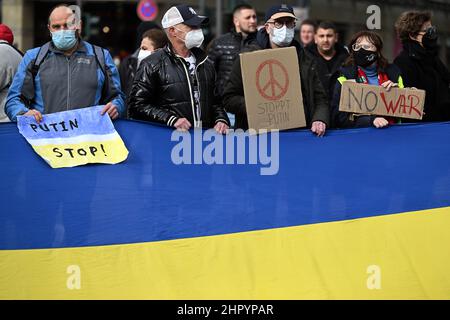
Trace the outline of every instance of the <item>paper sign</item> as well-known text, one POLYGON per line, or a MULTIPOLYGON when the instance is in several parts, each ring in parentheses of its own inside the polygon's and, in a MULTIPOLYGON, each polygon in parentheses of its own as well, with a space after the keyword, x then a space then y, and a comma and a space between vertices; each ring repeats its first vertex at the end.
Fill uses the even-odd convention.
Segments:
POLYGON ((293 46, 288 48, 270 49, 240 54, 240 58, 247 115, 249 127, 256 130, 263 129, 277 129, 281 130, 286 129, 297 128, 306 126, 300 80, 299 66, 297 52, 293 46))
POLYGON ((339 110, 342 111, 354 113, 371 114, 376 115, 415 119, 422 119, 425 97, 425 91, 416 89, 407 89, 393 88, 389 91, 380 86, 370 85, 357 83, 353 81, 345 81, 342 86, 340 99, 339 110))
POLYGON ((96 106, 85 108, 44 115, 43 120, 39 123, 36 122, 34 117, 24 116, 18 116, 18 125, 19 131, 26 139, 37 153, 53 168, 70 167, 92 163, 99 163, 114 164, 124 161, 128 155, 128 151, 119 135, 116 131, 111 120, 107 114, 103 115, 99 114, 104 106, 96 106))

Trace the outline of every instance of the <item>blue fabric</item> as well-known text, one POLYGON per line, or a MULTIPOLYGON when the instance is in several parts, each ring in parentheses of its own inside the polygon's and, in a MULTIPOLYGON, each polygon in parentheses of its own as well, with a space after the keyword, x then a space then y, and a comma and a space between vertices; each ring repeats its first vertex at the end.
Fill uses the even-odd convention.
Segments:
POLYGON ((113 123, 130 151, 129 158, 120 165, 91 165, 73 168, 51 169, 41 158, 37 156, 12 123, 0 125, 0 163, 3 173, 0 188, 0 249, 24 249, 105 245, 154 241, 221 234, 342 220, 450 206, 450 149, 448 145, 450 123, 443 123, 393 126, 382 130, 371 128, 344 130, 330 130, 324 138, 317 138, 307 130, 297 130, 280 133, 280 159, 278 175, 260 176, 260 165, 249 164, 237 165, 176 165, 171 160, 171 151, 178 141, 171 141, 171 129, 145 123, 122 120, 113 123))
MULTIPOLYGON (((41 123, 37 126, 34 117, 23 116, 19 122, 18 126, 22 132, 22 134, 30 139, 41 139, 64 138, 72 137, 73 135, 72 126, 76 126, 76 135, 98 135, 111 134, 116 132, 110 121, 92 121, 92 123, 96 123, 96 127, 90 126, 78 126, 82 114, 85 119, 89 120, 100 114, 104 106, 92 106, 94 107, 70 110, 64 112, 67 121, 63 121, 64 127, 62 123, 54 120, 52 121, 47 121, 45 117, 41 123)), ((48 117, 52 117, 50 114, 48 117)), ((104 116, 109 116, 105 114, 104 116)))
POLYGON ((365 73, 367 77, 368 83, 368 84, 373 85, 379 85, 378 76, 377 66, 376 64, 365 68, 361 68, 365 73))
MULTIPOLYGON (((125 96, 121 90, 120 78, 118 70, 108 50, 103 49, 104 54, 105 58, 105 63, 111 72, 111 80, 114 87, 118 92, 120 92, 119 96, 114 99, 112 103, 117 106, 120 117, 126 117, 125 96)), ((102 72, 103 81, 101 82, 102 84, 104 80, 104 76, 102 72)), ((100 99, 98 98, 97 104, 99 103, 100 99)))

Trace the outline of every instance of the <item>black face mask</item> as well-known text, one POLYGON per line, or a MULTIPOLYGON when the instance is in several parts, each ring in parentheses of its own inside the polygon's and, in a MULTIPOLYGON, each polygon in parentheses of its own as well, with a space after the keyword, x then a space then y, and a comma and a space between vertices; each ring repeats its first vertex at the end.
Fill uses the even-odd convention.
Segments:
POLYGON ((429 51, 433 52, 437 51, 437 45, 438 37, 436 28, 432 26, 427 29, 425 34, 423 35, 422 42, 423 47, 429 51))
POLYGON ((378 56, 379 55, 375 52, 366 50, 362 48, 357 51, 354 51, 354 58, 355 62, 357 65, 362 67, 366 67, 372 64, 377 60, 378 56))

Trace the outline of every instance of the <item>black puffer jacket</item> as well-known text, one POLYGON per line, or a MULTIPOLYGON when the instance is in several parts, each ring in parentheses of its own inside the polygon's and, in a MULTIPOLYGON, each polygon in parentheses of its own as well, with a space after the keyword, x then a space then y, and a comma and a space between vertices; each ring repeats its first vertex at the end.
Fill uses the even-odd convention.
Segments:
POLYGON ((250 34, 244 39, 241 33, 234 31, 227 33, 212 41, 208 53, 208 57, 214 64, 217 75, 216 89, 219 96, 222 96, 225 84, 228 79, 234 62, 243 48, 247 45, 256 43, 256 33, 250 34))
MULTIPOLYGON (((173 126, 179 118, 186 118, 194 126, 194 119, 197 121, 194 109, 193 93, 191 89, 194 80, 190 77, 187 61, 175 55, 168 46, 163 49, 157 51, 143 60, 136 74, 128 101, 129 112, 130 118, 155 122, 173 126)), ((201 118, 203 127, 210 128, 220 121, 229 125, 229 119, 214 92, 215 78, 215 71, 212 64, 201 49, 194 48, 190 51, 196 56, 196 73, 199 83, 201 118)))
MULTIPOLYGON (((301 46, 295 39, 290 45, 295 47, 298 55, 304 108, 307 125, 309 126, 315 121, 320 121, 329 126, 330 111, 328 105, 328 98, 319 78, 316 65, 312 58, 301 46)), ((225 109, 229 112, 235 114, 235 128, 248 129, 248 124, 241 71, 240 59, 237 59, 233 65, 233 68, 223 94, 223 101, 225 109)), ((245 51, 254 51, 270 48, 269 36, 263 28, 257 35, 257 44, 248 46, 245 51)))

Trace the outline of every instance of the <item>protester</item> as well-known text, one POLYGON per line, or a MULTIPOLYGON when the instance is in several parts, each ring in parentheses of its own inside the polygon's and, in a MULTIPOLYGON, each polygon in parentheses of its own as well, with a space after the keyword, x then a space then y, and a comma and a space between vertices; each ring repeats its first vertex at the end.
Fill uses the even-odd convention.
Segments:
POLYGON ((234 28, 229 32, 212 41, 208 54, 209 59, 213 62, 217 73, 216 89, 219 95, 222 96, 225 85, 234 62, 243 48, 248 45, 256 41, 257 22, 255 9, 249 5, 245 4, 240 4, 233 9, 233 20, 234 28))
POLYGON ((347 80, 354 80, 358 83, 383 86, 388 92, 393 87, 403 88, 403 81, 397 66, 388 63, 382 53, 383 45, 382 39, 375 32, 369 31, 362 31, 355 34, 349 43, 350 55, 341 70, 341 75, 338 79, 334 92, 332 104, 332 117, 334 125, 341 128, 364 127, 373 126, 377 128, 382 128, 396 122, 396 120, 384 117, 374 115, 350 113, 339 111, 339 105, 342 83, 347 80))
POLYGON ((430 12, 409 11, 400 15, 395 25, 399 37, 403 45, 403 50, 393 62, 401 69, 405 86, 426 90, 424 108, 424 115, 422 121, 446 121, 450 120, 450 74, 449 70, 438 57, 438 37, 436 28, 432 24, 430 12))
POLYGON ((338 77, 340 68, 349 55, 347 49, 342 45, 338 43, 338 35, 336 27, 332 22, 324 21, 319 24, 315 36, 315 43, 311 43, 310 45, 306 46, 306 50, 314 56, 318 69, 318 73, 323 86, 327 92, 329 101, 331 102, 334 88, 338 77))
POLYGON ((13 45, 14 41, 14 37, 13 33, 9 27, 4 24, 0 24, 0 94, 0 122, 5 122, 10 121, 4 111, 6 100, 7 94, 22 57, 22 53, 17 49, 13 45))
POLYGON ((119 75, 109 52, 82 40, 80 17, 66 5, 58 5, 51 12, 48 22, 48 28, 51 34, 52 40, 41 47, 28 50, 19 66, 9 91, 5 110, 8 116, 12 121, 16 121, 18 115, 33 116, 40 123, 44 114, 105 104, 100 114, 107 113, 112 119, 116 119, 125 112, 123 93, 121 92, 119 75))
POLYGON ((119 68, 119 72, 121 81, 121 86, 125 96, 129 96, 136 71, 140 64, 142 60, 151 54, 156 50, 162 48, 166 46, 168 42, 165 32, 157 28, 152 29, 148 30, 143 34, 140 46, 133 54, 123 60, 119 68))
POLYGON ((229 126, 229 120, 215 93, 215 72, 213 64, 207 59, 207 55, 199 47, 203 44, 204 37, 201 27, 210 20, 206 17, 200 16, 190 7, 186 5, 177 5, 169 9, 162 18, 162 25, 169 39, 169 43, 164 49, 159 50, 142 61, 135 77, 129 99, 129 113, 131 118, 159 123, 182 130, 188 130, 193 127, 214 127, 217 132, 226 133, 229 126))
MULTIPOLYGON (((267 10, 265 21, 265 27, 258 32, 257 37, 257 44, 249 47, 249 51, 268 49, 272 49, 291 46, 295 47, 297 51, 300 70, 304 109, 307 125, 311 127, 311 131, 315 133, 319 136, 323 136, 329 123, 329 111, 326 93, 321 83, 318 75, 316 66, 312 58, 306 54, 301 46, 294 38, 295 16, 292 7, 288 5, 276 5, 267 10)), ((224 92, 223 99, 226 110, 235 114, 236 120, 235 128, 248 129, 248 125, 244 94, 241 70, 240 59, 236 59, 231 72, 230 77, 224 92)))
POLYGON ((317 27, 317 23, 310 19, 304 19, 300 25, 300 31, 299 35, 300 39, 300 44, 304 47, 305 47, 313 43, 314 43, 314 39, 317 27))

